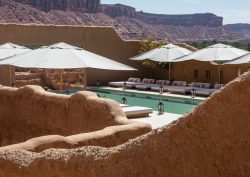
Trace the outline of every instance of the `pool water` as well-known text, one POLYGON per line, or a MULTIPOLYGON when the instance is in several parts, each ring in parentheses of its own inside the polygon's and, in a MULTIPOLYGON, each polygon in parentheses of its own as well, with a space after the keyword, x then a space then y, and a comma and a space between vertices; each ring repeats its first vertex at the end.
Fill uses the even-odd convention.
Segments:
MULTIPOLYGON (((106 98, 114 100, 118 102, 119 103, 121 103, 121 99, 125 96, 128 105, 131 106, 139 106, 152 108, 154 111, 158 111, 158 105, 161 100, 164 104, 164 111, 170 113, 178 114, 183 115, 192 111, 198 104, 202 102, 202 100, 182 98, 169 97, 169 96, 154 95, 139 93, 134 93, 123 91, 106 90, 98 89, 94 89, 92 90, 88 90, 94 92, 99 96, 103 98, 106 98)), ((70 89, 69 94, 73 94, 80 90, 71 90, 70 89)), ((62 93, 66 94, 66 90, 62 93)), ((52 91, 57 93, 59 92, 57 91, 52 91)))
POLYGON ((133 106, 140 106, 152 108, 155 111, 157 111, 159 102, 161 101, 165 104, 164 105, 165 112, 177 114, 181 114, 182 115, 191 112, 201 101, 194 100, 190 100, 183 98, 162 97, 158 96, 141 94, 135 93, 123 93, 108 91, 93 91, 96 93, 101 97, 106 98, 108 98, 116 101, 121 104, 121 100, 124 95, 125 97, 128 105, 133 106))

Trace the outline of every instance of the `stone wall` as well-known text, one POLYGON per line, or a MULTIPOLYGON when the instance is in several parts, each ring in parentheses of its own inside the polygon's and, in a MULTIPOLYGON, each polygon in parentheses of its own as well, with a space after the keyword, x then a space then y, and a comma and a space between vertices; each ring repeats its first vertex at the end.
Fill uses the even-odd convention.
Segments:
POLYGON ((246 73, 212 96, 192 112, 181 119, 169 125, 151 132, 145 135, 114 148, 86 147, 70 150, 63 149, 61 150, 52 149, 37 153, 17 150, 13 151, 5 151, 0 153, 0 176, 3 177, 9 176, 14 177, 50 177, 55 176, 66 177, 71 176, 78 177, 85 176, 92 177, 96 176, 105 177, 114 177, 118 176, 127 177, 135 176, 140 177, 150 177, 155 176, 164 177, 168 176, 175 177, 181 177, 185 176, 198 177, 202 176, 211 177, 219 177, 223 176, 232 177, 240 176, 248 177, 250 173, 250 128, 249 130, 250 121, 249 117, 250 113, 249 105, 250 101, 249 97, 250 93, 250 73, 246 73))
MULTIPOLYGON (((72 96, 61 95, 45 92, 41 87, 33 86, 29 86, 18 89, 6 87, 0 87, 0 146, 3 146, 22 142, 32 138, 48 135, 56 135, 67 136, 101 130, 107 127, 132 124, 133 122, 127 120, 125 115, 117 102, 110 100, 98 98, 95 93, 87 92, 81 92, 77 93, 72 96)), ((136 130, 132 137, 135 137, 136 135, 144 133, 150 130, 149 126, 144 124, 139 124, 135 130, 136 130)), ((124 132, 128 131, 134 127, 124 128, 124 132)), ((127 140, 131 137, 126 136, 127 140)), ((112 128, 109 132, 112 134, 112 128)), ((122 132, 120 132, 121 136, 122 138, 122 132)))

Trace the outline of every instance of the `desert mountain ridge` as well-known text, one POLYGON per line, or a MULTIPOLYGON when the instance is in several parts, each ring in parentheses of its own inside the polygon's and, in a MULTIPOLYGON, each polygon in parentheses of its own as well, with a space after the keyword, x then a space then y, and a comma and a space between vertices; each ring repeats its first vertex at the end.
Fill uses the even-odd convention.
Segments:
POLYGON ((28 23, 43 24, 68 25, 108 26, 114 27, 120 36, 125 39, 143 39, 151 37, 162 40, 175 41, 195 41, 210 40, 233 41, 245 40, 249 37, 250 39, 250 30, 243 30, 244 34, 240 31, 235 30, 230 26, 223 26, 223 18, 211 13, 182 15, 170 15, 146 13, 141 11, 139 13, 135 8, 120 4, 101 4, 101 0, 0 0, 0 23, 19 23, 24 24, 28 23))

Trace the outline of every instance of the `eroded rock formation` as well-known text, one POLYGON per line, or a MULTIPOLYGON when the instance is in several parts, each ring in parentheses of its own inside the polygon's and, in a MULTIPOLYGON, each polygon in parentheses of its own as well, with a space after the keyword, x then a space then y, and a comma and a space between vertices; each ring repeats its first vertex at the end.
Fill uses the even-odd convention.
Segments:
POLYGON ((164 15, 152 14, 141 12, 137 12, 133 7, 125 6, 120 4, 112 5, 106 5, 102 4, 97 0, 91 0, 87 1, 81 0, 37 0, 39 1, 31 0, 0 0, 0 23, 32 23, 45 24, 68 25, 108 26, 113 26, 121 36, 126 39, 143 39, 151 37, 161 40, 183 41, 208 40, 234 40, 240 37, 230 30, 224 28, 222 24, 222 17, 207 13, 208 14, 176 15, 164 15), (88 13, 90 12, 96 12, 94 13, 88 13))
POLYGON ((14 0, 17 2, 30 5, 36 8, 40 9, 44 11, 57 10, 68 11, 72 11, 91 12, 97 12, 99 9, 100 4, 100 0, 14 0))
POLYGON ((64 149, 59 150, 55 149, 47 150, 41 153, 36 153, 19 150, 5 151, 0 153, 0 176, 3 177, 9 176, 14 177, 30 177, 35 176, 40 177, 50 177, 55 176, 66 177, 71 176, 78 177, 85 176, 92 177, 96 176, 109 177, 115 177, 120 176, 124 177, 139 176, 150 177, 155 176, 159 176, 163 177, 168 176, 174 177, 187 176, 198 177, 202 176, 213 177, 225 176, 230 177, 241 176, 248 177, 250 169, 250 128, 249 130, 250 121, 249 117, 250 113, 249 105, 250 101, 249 97, 250 93, 250 72, 243 75, 212 96, 202 104, 198 106, 195 110, 178 121, 174 122, 170 125, 157 130, 119 146, 109 149, 97 147, 85 147, 77 149, 68 150, 64 149))
POLYGON ((138 12, 132 7, 120 4, 110 5, 104 5, 106 4, 102 5, 101 6, 100 10, 104 13, 108 15, 113 18, 120 17, 125 17, 136 18, 148 24, 160 25, 187 26, 198 26, 217 27, 221 27, 223 24, 223 18, 215 15, 211 13, 196 14, 182 15, 173 15, 155 14, 142 12, 138 12))

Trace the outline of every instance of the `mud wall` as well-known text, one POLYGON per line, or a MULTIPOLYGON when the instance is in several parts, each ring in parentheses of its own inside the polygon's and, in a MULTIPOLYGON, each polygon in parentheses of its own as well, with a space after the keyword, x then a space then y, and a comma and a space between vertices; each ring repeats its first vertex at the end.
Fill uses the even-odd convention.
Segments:
POLYGON ((249 130, 250 121, 249 117, 250 113, 249 105, 250 101, 249 97, 250 93, 250 73, 248 73, 228 85, 220 91, 216 93, 203 103, 197 107, 194 111, 168 126, 155 130, 150 133, 114 148, 86 147, 70 150, 59 150, 53 149, 47 150, 41 153, 35 153, 24 151, 6 151, 0 153, 0 177, 10 176, 15 177, 30 177, 35 176, 40 177, 50 177, 55 176, 66 177, 71 176, 78 177, 85 176, 92 177, 96 176, 107 177, 113 177, 120 176, 124 177, 139 176, 149 177, 156 176, 163 177, 167 176, 176 177, 188 176, 197 177, 203 176, 212 177, 219 177, 223 176, 232 177, 240 176, 249 177, 250 171, 250 128, 249 130))
MULTIPOLYGON (((134 123, 128 120, 117 102, 111 100, 98 98, 95 93, 89 92, 79 92, 71 96, 61 95, 45 92, 41 87, 35 86, 29 86, 18 89, 6 87, 0 87, 0 146, 3 146, 23 142, 31 138, 48 135, 55 135, 68 136, 76 134, 86 133, 101 130, 107 127, 114 126, 131 124, 134 123)), ((149 125, 139 124, 146 127, 146 129, 138 130, 137 135, 150 131, 149 125)), ((127 136, 128 139, 132 137, 127 136)))
MULTIPOLYGON (((81 46, 85 49, 112 59, 136 68, 140 70, 140 72, 135 71, 131 72, 131 71, 126 72, 120 71, 121 72, 114 71, 100 70, 88 69, 88 85, 96 85, 96 80, 100 80, 104 84, 112 80, 127 80, 130 76, 139 77, 143 77, 143 69, 140 62, 134 62, 127 59, 137 54, 140 47, 139 41, 126 41, 121 39, 116 32, 112 27, 94 27, 72 26, 60 26, 26 25, 4 24, 0 24, 0 43, 12 42, 21 45, 48 45, 59 42, 65 42, 74 45, 81 46)), ((7 73, 1 77, 6 77, 7 73)))
MULTIPOLYGON (((141 62, 128 60, 128 58, 137 55, 140 47, 139 41, 128 41, 121 39, 121 38, 112 27, 97 27, 75 26, 64 26, 42 25, 27 25, 5 24, 0 24, 0 43, 12 42, 21 45, 47 45, 59 42, 65 42, 74 45, 82 46, 85 49, 112 59, 136 68, 139 70, 131 72, 99 70, 93 69, 88 69, 87 73, 88 77, 88 85, 95 85, 97 80, 101 81, 103 85, 110 81, 117 81, 126 80, 130 77, 149 77, 149 71, 142 66, 141 62)), ((186 80, 190 82, 195 80, 193 72, 197 69, 200 71, 200 75, 197 81, 205 81, 218 82, 218 67, 205 62, 196 62, 192 61, 190 62, 173 64, 172 71, 172 77, 178 80, 186 80), (205 77, 204 79, 206 70, 211 70, 211 77, 208 81, 205 77), (183 70, 185 67, 185 73, 183 70)), ((222 69, 224 72, 222 82, 226 83, 232 80, 237 76, 238 66, 223 66, 222 69)), ((168 70, 162 70, 158 68, 154 70, 154 79, 168 79, 168 70)), ((2 69, 0 68, 0 83, 4 84, 8 83, 9 73, 7 69, 2 69)), ((250 66, 240 66, 242 71, 242 72, 246 71, 250 66)))

